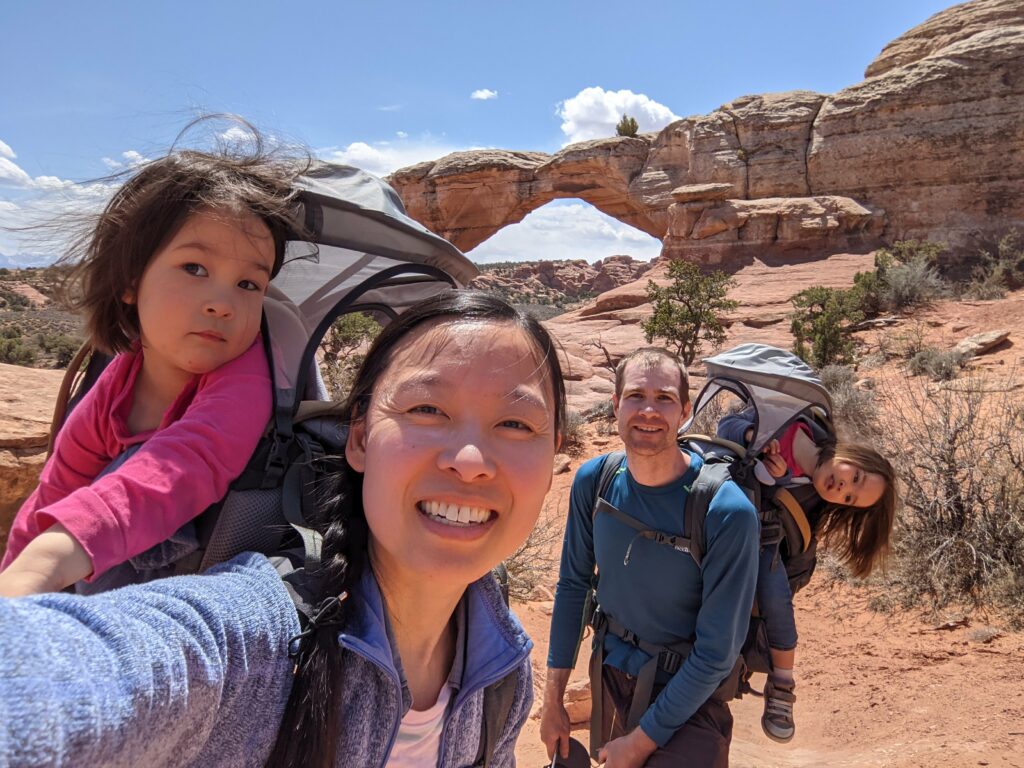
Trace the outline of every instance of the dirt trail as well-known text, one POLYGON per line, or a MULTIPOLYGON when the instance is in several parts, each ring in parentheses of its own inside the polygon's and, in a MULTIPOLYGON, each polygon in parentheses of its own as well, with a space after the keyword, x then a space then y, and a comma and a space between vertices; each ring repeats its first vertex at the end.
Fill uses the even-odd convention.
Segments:
MULTIPOLYGON (((733 704, 735 723, 731 765, 735 768, 808 768, 828 765, 838 768, 914 768, 988 766, 1003 768, 1024 768, 1024 635, 989 629, 982 617, 967 618, 967 624, 941 630, 942 622, 915 614, 885 615, 869 610, 867 593, 821 575, 796 599, 802 651, 798 664, 797 736, 789 745, 777 745, 760 733, 761 698, 747 697, 733 704)), ((539 687, 543 676, 550 603, 544 600, 516 607, 536 643, 534 667, 539 687)), ((530 768, 545 764, 535 712, 521 737, 517 753, 521 765, 530 768)), ((586 744, 586 729, 583 725, 575 735, 586 744)), ((573 679, 584 675, 582 661, 573 679)))

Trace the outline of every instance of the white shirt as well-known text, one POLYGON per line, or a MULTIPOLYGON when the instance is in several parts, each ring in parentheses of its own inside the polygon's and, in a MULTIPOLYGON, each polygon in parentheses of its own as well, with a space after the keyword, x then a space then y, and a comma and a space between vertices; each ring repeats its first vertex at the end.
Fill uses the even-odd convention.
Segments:
POLYGON ((418 711, 410 708, 401 721, 396 740, 387 763, 387 768, 421 768, 438 765, 440 742, 447 708, 453 689, 449 683, 442 687, 436 703, 426 710, 418 711))

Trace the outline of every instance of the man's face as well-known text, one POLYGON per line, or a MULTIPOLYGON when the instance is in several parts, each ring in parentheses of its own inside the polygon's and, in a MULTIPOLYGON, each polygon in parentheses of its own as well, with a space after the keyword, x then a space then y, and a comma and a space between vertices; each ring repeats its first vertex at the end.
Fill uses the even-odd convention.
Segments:
POLYGON ((619 432, 628 453, 646 456, 654 456, 666 451, 678 451, 676 436, 679 429, 689 415, 691 408, 687 391, 681 391, 680 370, 665 359, 652 366, 641 359, 628 364, 623 374, 622 392, 618 397, 613 397, 619 432))

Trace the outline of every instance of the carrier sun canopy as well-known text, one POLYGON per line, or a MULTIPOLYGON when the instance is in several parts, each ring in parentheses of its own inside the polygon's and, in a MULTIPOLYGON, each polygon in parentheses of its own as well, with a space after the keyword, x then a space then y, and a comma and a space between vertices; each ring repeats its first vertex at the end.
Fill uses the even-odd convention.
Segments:
MULTIPOLYGON (((371 277, 390 267, 401 265, 427 265, 448 274, 457 286, 464 286, 478 274, 476 267, 452 244, 431 232, 407 215, 400 199, 393 189, 375 176, 348 166, 319 164, 300 180, 300 207, 297 214, 297 228, 308 240, 289 242, 283 267, 273 285, 297 306, 308 329, 312 330, 344 297, 371 277)), ((393 277, 358 299, 358 305, 387 309, 396 316, 411 304, 452 286, 447 281, 424 275, 411 275, 393 277)))
MULTIPOLYGON (((769 440, 776 437, 783 426, 798 414, 812 407, 820 408, 829 419, 832 415, 832 403, 830 395, 815 372, 793 353, 776 347, 757 343, 746 343, 703 360, 707 371, 707 383, 694 402, 694 416, 702 411, 713 398, 724 389, 739 396, 757 411, 757 431, 748 449, 757 454, 769 440)), ((689 423, 680 430, 686 432, 689 423)))

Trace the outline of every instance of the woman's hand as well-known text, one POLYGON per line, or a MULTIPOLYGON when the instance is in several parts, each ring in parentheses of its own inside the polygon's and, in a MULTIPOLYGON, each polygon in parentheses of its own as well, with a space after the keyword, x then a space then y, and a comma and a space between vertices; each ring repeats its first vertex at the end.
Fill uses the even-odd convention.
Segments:
POLYGON ((651 754, 657 749, 657 744, 645 734, 641 728, 637 727, 627 735, 620 737, 609 742, 599 751, 598 762, 604 764, 608 768, 642 768, 651 754))
POLYGON ((762 454, 762 461, 771 476, 775 478, 781 478, 787 473, 788 467, 780 452, 779 440, 771 440, 765 447, 762 454))

